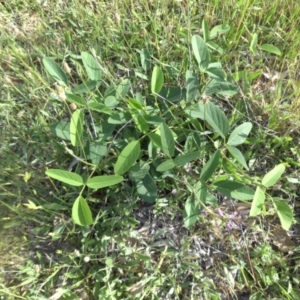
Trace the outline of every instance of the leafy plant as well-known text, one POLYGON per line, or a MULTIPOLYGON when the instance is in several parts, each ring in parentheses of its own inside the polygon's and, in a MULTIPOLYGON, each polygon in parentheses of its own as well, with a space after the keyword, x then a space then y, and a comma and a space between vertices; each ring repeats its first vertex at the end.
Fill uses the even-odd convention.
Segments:
MULTIPOLYGON (((259 46, 260 49, 266 52, 278 55, 279 56, 283 55, 279 48, 273 45, 269 44, 263 44, 259 46)), ((257 45, 258 41, 258 34, 256 33, 254 33, 252 37, 252 39, 250 45, 250 50, 254 55, 258 55, 257 45)))
MULTIPOLYGON (((206 21, 202 21, 204 39, 198 35, 192 36, 192 48, 198 66, 195 70, 186 72, 186 85, 180 97, 174 98, 174 92, 178 88, 165 89, 163 69, 156 65, 153 69, 151 80, 151 95, 143 95, 139 93, 130 92, 130 83, 127 78, 113 86, 103 89, 101 67, 96 58, 86 52, 81 53, 82 64, 89 78, 77 86, 70 88, 65 74, 58 64, 48 58, 43 59, 46 70, 56 81, 66 89, 66 101, 74 103, 79 107, 72 114, 70 122, 61 122, 51 125, 52 131, 59 137, 71 142, 78 156, 85 158, 79 160, 86 165, 91 174, 87 177, 68 171, 51 169, 46 172, 48 176, 81 189, 72 209, 72 217, 75 223, 81 225, 89 225, 93 223, 92 213, 88 204, 91 191, 120 184, 126 179, 131 181, 136 194, 145 201, 153 203, 160 197, 158 192, 167 178, 177 187, 182 183, 182 178, 177 178, 176 173, 185 174, 184 179, 187 190, 180 196, 186 200, 184 215, 186 227, 194 226, 201 211, 200 207, 205 207, 214 198, 213 191, 240 200, 253 200, 251 212, 252 217, 262 210, 265 194, 263 189, 273 185, 282 171, 282 167, 277 168, 262 179, 262 187, 258 186, 255 193, 242 179, 244 173, 242 169, 249 170, 246 157, 239 148, 249 136, 253 123, 247 122, 235 126, 217 103, 217 99, 222 99, 234 96, 237 92, 237 88, 231 77, 226 74, 219 62, 212 62, 212 51, 220 51, 219 47, 209 40, 229 30, 227 25, 216 26, 209 32, 206 21), (94 112, 91 123, 87 126, 85 112, 94 112), (192 172, 183 171, 188 165, 192 172), (93 175, 103 171, 107 175, 93 175), (207 79, 200 84, 199 77, 207 79), (95 132, 93 137, 88 131, 95 132), (178 101, 183 109, 177 106, 178 101), (86 199, 81 195, 86 194, 86 199)), ((285 204, 274 200, 275 207, 284 228, 288 228, 292 221, 290 211, 285 204)), ((145 51, 141 51, 141 60, 145 67, 145 51)), ((255 40, 251 47, 255 48, 255 40)))
POLYGON ((273 197, 266 195, 266 189, 272 187, 278 181, 285 170, 284 164, 280 164, 276 166, 264 176, 262 180, 261 185, 257 186, 256 190, 251 207, 250 216, 256 216, 263 211, 265 211, 265 202, 266 196, 271 200, 274 206, 276 212, 280 220, 283 229, 289 230, 293 220, 293 213, 290 207, 284 200, 277 197, 273 197))

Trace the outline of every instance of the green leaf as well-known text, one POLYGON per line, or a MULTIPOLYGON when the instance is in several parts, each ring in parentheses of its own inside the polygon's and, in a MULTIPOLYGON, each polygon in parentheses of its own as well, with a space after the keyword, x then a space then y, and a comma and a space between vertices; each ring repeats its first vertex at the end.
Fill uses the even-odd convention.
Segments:
POLYGON ((198 181, 196 185, 195 190, 196 195, 200 201, 204 204, 207 204, 207 194, 208 196, 207 189, 207 185, 204 183, 200 181, 198 181))
POLYGON ((156 171, 160 172, 164 172, 169 170, 175 167, 175 164, 172 159, 168 159, 170 160, 167 160, 163 162, 157 166, 156 171))
POLYGON ((250 47, 250 51, 255 55, 259 54, 258 53, 256 46, 257 47, 258 38, 258 34, 256 33, 254 33, 251 41, 250 47))
POLYGON ((62 139, 70 141, 70 122, 62 121, 58 122, 57 122, 50 125, 49 127, 52 133, 56 135, 58 137, 62 139))
MULTIPOLYGON (((220 79, 225 80, 226 75, 225 74, 224 70, 223 69, 219 67, 219 68, 211 66, 212 65, 211 63, 205 72, 206 72, 210 77, 220 79)), ((218 91, 219 89, 219 84, 218 86, 218 91)))
POLYGON ((122 176, 114 175, 105 175, 101 176, 96 176, 89 179, 87 181, 86 185, 91 188, 94 189, 99 189, 110 186, 115 185, 123 181, 124 178, 122 176))
POLYGON ((286 230, 289 230, 292 224, 293 220, 293 212, 289 205, 286 202, 282 201, 274 201, 275 208, 279 218, 280 219, 282 228, 286 230))
POLYGON ((119 113, 113 114, 113 115, 109 117, 108 122, 110 124, 123 124, 130 121, 131 119, 131 114, 128 112, 124 112, 126 113, 119 113))
POLYGON ((248 122, 246 122, 235 128, 229 137, 228 140, 227 144, 232 146, 236 146, 242 144, 248 136, 252 128, 252 123, 248 122))
POLYGON ((214 206, 218 205, 218 200, 213 194, 207 193, 206 200, 206 202, 204 203, 214 206))
POLYGON ((149 132, 148 136, 154 145, 156 147, 162 149, 162 145, 160 136, 156 133, 152 133, 154 132, 150 133, 149 132))
POLYGON ((113 268, 115 264, 114 263, 114 259, 110 257, 106 257, 105 264, 106 262, 106 264, 109 268, 113 268))
POLYGON ((128 171, 135 163, 138 158, 140 154, 140 145, 139 141, 132 141, 125 147, 119 155, 116 163, 114 167, 114 173, 118 175, 121 175, 128 171))
POLYGON ((201 102, 199 105, 200 118, 206 121, 220 136, 224 138, 227 136, 229 129, 229 123, 226 116, 222 110, 211 102, 209 102, 205 104, 201 102))
POLYGON ((91 80, 97 81, 101 81, 102 76, 102 72, 101 67, 97 60, 93 57, 93 55, 87 52, 81 52, 81 56, 83 64, 88 75, 91 80))
POLYGON ((140 197, 145 201, 149 203, 154 203, 157 197, 157 189, 154 181, 148 173, 142 180, 136 183, 137 188, 137 192, 140 197))
POLYGON ((160 125, 163 121, 164 123, 164 119, 159 116, 152 116, 146 115, 145 117, 145 121, 146 120, 148 124, 156 125, 160 125))
POLYGON ((66 92, 68 93, 66 93, 67 101, 68 101, 72 103, 76 103, 74 104, 81 106, 86 106, 86 101, 80 97, 71 93, 66 92))
POLYGON ((70 128, 70 133, 71 143, 73 146, 77 146, 80 142, 82 138, 83 128, 83 117, 84 119, 83 111, 81 110, 76 110, 72 115, 71 119, 70 128))
POLYGON ((150 169, 150 165, 142 161, 140 161, 137 163, 130 169, 129 174, 130 179, 137 182, 143 179, 148 173, 150 169))
POLYGON ((163 87, 160 93, 158 94, 162 97, 160 98, 165 98, 169 101, 167 102, 175 103, 180 101, 184 99, 185 98, 186 90, 178 86, 172 86, 170 87, 163 87))
POLYGON ((196 152, 191 152, 183 154, 178 156, 174 159, 174 163, 178 166, 182 166, 190 162, 199 158, 201 152, 199 151, 194 151, 196 152))
POLYGON ((224 50, 217 44, 212 41, 208 41, 207 43, 206 41, 207 46, 211 49, 217 52, 222 55, 223 53, 224 55, 224 50))
POLYGON ((215 94, 225 97, 230 97, 235 95, 236 93, 237 95, 237 86, 234 84, 221 78, 213 78, 206 87, 204 91, 204 95, 205 94, 208 96, 215 94))
POLYGON ((128 107, 131 109, 139 111, 143 111, 144 110, 144 106, 138 101, 134 99, 130 98, 129 100, 128 98, 128 107))
POLYGON ((199 79, 196 74, 191 71, 188 70, 186 73, 186 90, 187 88, 186 95, 186 100, 189 101, 193 101, 198 97, 200 96, 199 89, 199 79))
POLYGON ((61 85, 66 86, 68 85, 68 80, 66 75, 62 69, 56 62, 49 58, 45 57, 42 59, 44 66, 47 71, 52 78, 61 85))
POLYGON ((221 35, 229 31, 230 30, 230 26, 226 24, 220 24, 222 25, 218 25, 212 28, 210 32, 210 39, 213 39, 220 35, 221 35))
POLYGON ((146 73, 150 68, 150 55, 148 50, 144 49, 142 49, 140 53, 141 63, 143 69, 146 73))
POLYGON ((74 87, 72 91, 74 95, 75 94, 80 94, 89 93, 94 90, 99 86, 99 81, 96 81, 90 80, 86 82, 85 82, 74 87))
POLYGON ((129 99, 128 102, 128 107, 130 112, 133 117, 135 123, 138 129, 143 133, 147 133, 149 130, 149 126, 144 116, 145 113, 143 109, 145 108, 137 101, 133 99, 129 99))
POLYGON ((220 156, 220 150, 217 150, 211 157, 207 163, 205 165, 202 170, 200 175, 200 179, 203 181, 207 181, 213 174, 216 170, 219 164, 220 156))
POLYGON ((115 98, 116 90, 116 84, 119 82, 115 82, 117 83, 114 83, 110 85, 105 89, 104 94, 104 98, 108 97, 109 96, 114 96, 115 98))
POLYGON ((136 101, 143 107, 147 106, 146 105, 145 100, 141 93, 140 92, 136 92, 135 97, 136 101))
POLYGON ((277 47, 270 44, 264 44, 259 47, 264 51, 275 54, 279 56, 282 56, 282 53, 277 47))
POLYGON ((138 77, 148 81, 148 76, 142 73, 135 70, 134 72, 136 77, 138 77))
POLYGON ((197 61, 201 71, 205 71, 206 70, 208 66, 210 61, 209 52, 207 47, 203 39, 198 35, 194 35, 192 38, 192 46, 193 52, 197 61))
POLYGON ((248 187, 241 183, 229 180, 223 180, 215 183, 213 184, 217 187, 216 190, 223 195, 232 198, 243 201, 246 200, 252 200, 255 194, 254 190, 248 187))
POLYGON ((154 95, 155 93, 157 94, 160 92, 163 86, 164 82, 164 76, 162 71, 160 67, 156 66, 155 66, 152 73, 151 86, 151 91, 154 95))
POLYGON ((234 158, 247 170, 249 170, 249 168, 242 153, 237 148, 233 146, 227 145, 225 145, 227 149, 234 158))
POLYGON ((208 42, 209 38, 209 33, 208 24, 206 20, 204 18, 202 21, 202 26, 203 38, 205 42, 208 42))
POLYGON ((254 217, 258 215, 261 211, 263 207, 265 200, 265 192, 258 186, 257 186, 252 203, 250 212, 250 216, 254 217))
POLYGON ((57 169, 50 169, 45 172, 47 176, 60 181, 64 183, 68 184, 72 186, 82 186, 83 184, 83 180, 81 176, 75 173, 63 170, 57 169))
POLYGON ((190 196, 187 200, 185 204, 184 217, 184 223, 187 228, 191 228, 196 222, 199 216, 200 212, 199 206, 197 204, 194 197, 190 196))
POLYGON ((170 157, 174 156, 175 148, 175 143, 174 138, 172 132, 169 128, 165 123, 162 123, 160 126, 161 141, 162 149, 163 153, 170 157))
POLYGON ((92 162, 93 164, 97 164, 100 162, 101 158, 105 156, 106 154, 107 149, 106 145, 102 144, 98 142, 92 142, 90 143, 89 143, 87 151, 88 157, 92 162))
MULTIPOLYGON (((96 124, 96 130, 98 131, 99 135, 99 141, 105 142, 112 137, 114 131, 116 127, 115 124, 111 124, 107 121, 103 120, 101 123, 97 123, 100 124, 97 126, 96 124)), ((126 144, 126 142, 124 141, 122 142, 126 144)), ((119 140, 122 141, 122 140, 123 139, 119 140)))
POLYGON ((85 199, 81 196, 79 196, 75 201, 73 205, 72 212, 72 218, 75 223, 81 226, 87 226, 92 224, 93 222, 92 214, 90 209, 85 199))
POLYGON ((119 100, 120 100, 125 97, 130 89, 130 83, 129 79, 123 79, 117 87, 116 92, 116 99, 119 100))
POLYGON ((106 114, 111 116, 112 114, 113 116, 114 111, 110 109, 110 108, 103 104, 95 102, 92 102, 88 104, 88 106, 91 110, 106 114))
POLYGON ((110 95, 111 96, 106 97, 104 101, 106 107, 110 108, 111 109, 112 109, 118 106, 119 102, 114 96, 110 95))
POLYGON ((142 115, 136 115, 138 116, 134 116, 134 122, 139 130, 143 133, 146 134, 149 130, 149 126, 144 116, 142 115))
POLYGON ((262 182, 263 185, 268 188, 274 185, 279 180, 281 176, 284 172, 285 171, 285 167, 284 164, 280 164, 276 166, 269 172, 263 177, 262 182))

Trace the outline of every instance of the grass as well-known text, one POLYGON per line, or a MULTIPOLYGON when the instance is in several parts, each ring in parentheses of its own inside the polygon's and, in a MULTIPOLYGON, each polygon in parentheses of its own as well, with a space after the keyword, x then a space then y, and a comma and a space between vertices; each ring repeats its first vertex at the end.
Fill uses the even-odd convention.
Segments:
MULTIPOLYGON (((299 299, 299 294, 299 212, 299 146, 297 140, 299 133, 300 77, 299 70, 299 6, 296 2, 251 0, 245 1, 118 1, 102 2, 89 0, 83 1, 12 1, 0 3, 0 65, 3 76, 1 83, 0 120, 1 139, 0 214, 1 241, 0 246, 0 299, 262 299, 299 299), (271 212, 253 220, 244 206, 238 203, 246 213, 244 229, 226 230, 228 211, 222 220, 216 212, 200 215, 197 223, 191 228, 187 229, 182 218, 188 187, 193 188, 187 173, 176 174, 179 193, 171 194, 175 184, 167 179, 158 183, 160 198, 151 206, 140 200, 129 184, 102 190, 91 197, 92 209, 97 218, 92 226, 81 227, 74 224, 70 217, 73 201, 78 195, 76 189, 59 184, 45 175, 46 168, 67 169, 73 158, 65 150, 60 140, 49 130, 49 124, 68 119, 70 110, 64 103, 55 99, 55 85, 41 63, 44 56, 53 58, 64 67, 73 87, 87 77, 77 56, 83 51, 95 52, 103 69, 103 85, 106 87, 128 77, 133 88, 150 96, 149 83, 137 75, 144 72, 150 79, 153 65, 159 64, 163 69, 167 86, 185 86, 185 72, 194 66, 190 39, 195 34, 202 34, 202 19, 206 19, 210 28, 219 24, 230 24, 231 30, 217 40, 224 50, 223 54, 215 54, 217 60, 221 61, 225 70, 235 78, 241 92, 223 104, 226 115, 234 116, 229 120, 243 120, 247 115, 256 126, 244 147, 246 157, 254 159, 256 163, 249 176, 257 179, 281 162, 290 165, 279 184, 267 192, 274 196, 286 199, 294 212, 293 240, 279 230, 278 225, 271 212), (258 33, 258 45, 271 44, 278 47, 284 55, 278 56, 261 51, 256 56, 248 49, 254 33, 258 33), (142 69, 139 53, 143 48, 150 52, 152 67, 146 72, 142 69)), ((179 104, 174 109, 173 127, 181 126, 181 108, 179 104)), ((86 172, 79 163, 75 171, 86 172)))

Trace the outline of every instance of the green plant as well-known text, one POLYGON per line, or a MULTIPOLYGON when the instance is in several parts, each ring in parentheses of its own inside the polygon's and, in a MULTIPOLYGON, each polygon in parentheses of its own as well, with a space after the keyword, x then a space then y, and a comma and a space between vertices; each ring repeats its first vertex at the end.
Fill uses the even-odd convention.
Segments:
MULTIPOLYGON (((260 49, 266 52, 278 55, 279 56, 283 55, 282 54, 282 53, 276 46, 269 44, 264 44, 258 47, 260 48, 260 49)), ((258 39, 258 34, 256 33, 254 33, 252 37, 252 39, 250 45, 250 51, 255 55, 259 54, 258 53, 257 47, 258 39)))
MULTIPOLYGON (((73 88, 69 88, 67 76, 58 64, 49 58, 44 58, 43 62, 46 69, 59 85, 58 98, 75 104, 78 108, 72 113, 70 122, 61 122, 51 125, 51 129, 60 137, 69 141, 79 154, 74 154, 70 149, 65 148, 79 161, 86 165, 90 173, 81 175, 70 171, 50 169, 46 172, 48 176, 67 184, 81 189, 72 209, 72 218, 78 225, 89 225, 93 223, 93 217, 87 201, 94 190, 113 186, 129 180, 140 198, 147 202, 154 203, 159 197, 159 190, 169 188, 163 181, 171 180, 171 186, 187 191, 180 193, 181 198, 186 198, 184 213, 186 227, 194 226, 200 212, 200 207, 204 208, 209 202, 216 204, 212 192, 215 191, 238 200, 247 201, 254 199, 250 216, 259 214, 263 203, 264 194, 259 185, 255 193, 249 185, 257 185, 257 181, 246 175, 244 170, 249 170, 245 155, 236 147, 244 144, 253 126, 249 121, 236 126, 234 119, 229 120, 213 98, 215 96, 225 100, 237 93, 237 89, 231 77, 225 74, 220 63, 212 61, 213 57, 207 45, 208 38, 229 30, 226 26, 217 26, 209 33, 206 22, 203 22, 204 41, 199 35, 192 36, 192 47, 200 73, 196 71, 186 71, 186 88, 180 91, 178 87, 164 88, 164 72, 157 64, 153 69, 151 81, 151 94, 145 97, 140 93, 129 92, 131 83, 126 79, 101 91, 102 75, 101 67, 96 57, 86 52, 81 52, 81 59, 88 77, 83 83, 73 88), (91 123, 86 126, 85 113, 89 113, 91 123), (186 174, 182 188, 182 178, 175 174, 186 174), (202 168, 198 168, 198 160, 202 160, 202 168), (91 112, 96 112, 99 116, 94 116, 91 112), (94 175, 105 172, 105 175, 94 175), (192 178, 195 184, 190 184, 192 178)), ((284 229, 288 229, 292 221, 292 213, 286 203, 273 200, 284 229)), ((284 170, 281 164, 263 178, 262 183, 265 187, 269 187, 277 181, 284 170)), ((145 59, 144 52, 141 52, 141 61, 145 59)))
MULTIPOLYGON (((291 231, 278 232, 275 202, 291 206, 296 217, 292 229, 297 229, 298 216, 299 152, 298 138, 299 110, 299 6, 296 1, 156 1, 136 0, 112 1, 37 1, 11 0, 0 3, 1 19, 0 32, 3 45, 0 57, 0 66, 3 77, 1 84, 0 140, 1 166, 0 187, 1 270, 0 299, 170 299, 299 299, 299 240, 290 237, 291 231), (238 86, 239 94, 228 97, 219 93, 206 97, 203 92, 213 78, 196 65, 190 45, 192 35, 200 32, 209 51, 210 64, 221 62, 226 79, 238 86), (225 140, 206 120, 188 115, 189 111, 197 111, 200 101, 204 101, 205 118, 209 101, 225 113, 230 128, 225 140), (235 146, 242 154, 249 171, 237 162, 226 148, 230 134, 244 122, 254 125, 243 143, 235 146), (140 141, 140 154, 137 163, 122 175, 115 174, 114 165, 123 149, 133 141, 140 141), (51 92, 39 59, 44 55, 53 59, 66 71, 56 79, 56 90, 51 92), (45 179, 45 167, 80 175, 79 186, 45 179), (154 143, 161 142, 161 128, 165 132, 170 128, 175 143, 174 156, 170 158, 154 143), (218 149, 220 157, 218 166, 206 183, 199 178, 203 168, 218 149), (261 182, 265 174, 276 165, 285 166, 284 172, 273 186, 267 187, 261 182), (97 190, 92 187, 99 182, 87 181, 100 176, 122 176, 122 182, 97 190), (141 100, 142 107, 151 107, 157 112, 143 116, 135 106, 129 108, 130 99, 141 100), (91 54, 99 64, 101 73, 86 72, 85 62, 91 54), (239 198, 248 193, 243 187, 248 187, 253 198, 258 186, 264 197, 233 202, 233 195, 239 198), (144 197, 148 178, 138 186, 135 177, 142 176, 140 170, 150 176, 152 187, 144 197), (68 216, 74 203, 74 221, 84 224, 94 223, 90 226, 75 226, 68 216), (149 123, 148 116, 164 119, 165 125, 149 123), (119 124, 121 116, 111 118, 116 124, 110 124, 111 111, 115 115, 123 113, 126 122, 119 124), (123 90, 122 83, 129 91, 116 100, 116 90, 123 90), (253 33, 257 33, 256 44, 249 50, 253 33), (252 206, 255 217, 248 218, 246 210, 252 206), (163 79, 151 84, 152 74, 163 79), (182 226, 182 213, 186 226, 193 226, 188 231, 182 226), (188 158, 190 162, 182 165, 180 160, 188 158), (267 47, 263 45, 276 45, 278 49, 267 47), (89 53, 81 54, 87 48, 89 53), (73 128, 70 136, 71 120, 73 128)), ((283 224, 287 229, 293 217, 289 212, 283 224)), ((69 182, 79 185, 72 176, 69 182)))
MULTIPOLYGON (((274 186, 277 181, 279 180, 285 169, 284 164, 280 164, 275 167, 263 177, 261 184, 257 186, 256 190, 251 207, 250 216, 257 216, 263 209, 266 213, 265 204, 264 206, 266 195, 265 190, 270 187, 274 186)), ((283 229, 288 230, 292 224, 293 218, 293 213, 289 205, 282 199, 278 197, 274 197, 268 196, 272 202, 280 220, 283 229)))

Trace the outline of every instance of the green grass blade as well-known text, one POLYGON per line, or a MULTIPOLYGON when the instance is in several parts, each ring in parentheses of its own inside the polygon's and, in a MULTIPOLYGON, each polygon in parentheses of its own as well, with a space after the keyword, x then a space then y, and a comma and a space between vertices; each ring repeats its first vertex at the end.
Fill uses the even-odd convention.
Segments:
POLYGON ((250 51, 255 55, 259 54, 258 53, 257 49, 258 35, 257 33, 254 33, 250 44, 250 51))
POLYGON ((207 21, 204 18, 202 21, 202 26, 203 38, 205 42, 208 42, 209 40, 209 30, 207 21))

